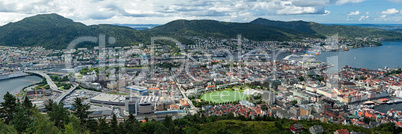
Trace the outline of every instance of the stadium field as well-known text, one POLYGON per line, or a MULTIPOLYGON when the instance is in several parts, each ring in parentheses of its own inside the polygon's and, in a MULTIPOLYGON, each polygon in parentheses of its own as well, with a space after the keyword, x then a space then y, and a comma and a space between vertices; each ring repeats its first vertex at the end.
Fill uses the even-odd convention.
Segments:
POLYGON ((229 102, 245 100, 248 96, 239 91, 223 90, 224 91, 219 91, 207 93, 202 95, 201 98, 201 99, 205 101, 209 101, 217 103, 229 102))

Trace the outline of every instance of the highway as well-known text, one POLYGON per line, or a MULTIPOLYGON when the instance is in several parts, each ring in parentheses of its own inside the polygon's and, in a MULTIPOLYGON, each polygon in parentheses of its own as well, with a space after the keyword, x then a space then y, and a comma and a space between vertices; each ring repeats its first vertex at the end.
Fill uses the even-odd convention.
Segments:
POLYGON ((65 97, 70 94, 77 88, 79 84, 75 83, 73 83, 73 87, 72 87, 68 90, 67 91, 62 93, 62 95, 58 96, 55 100, 56 103, 59 104, 60 104, 65 97))
MULTIPOLYGON (((57 86, 52 80, 50 77, 50 76, 43 72, 37 71, 24 71, 27 73, 32 73, 36 74, 41 75, 41 76, 46 78, 47 84, 51 87, 49 88, 57 92, 61 92, 61 90, 59 90, 57 86)), ((73 88, 72 86, 69 90, 62 92, 63 93, 54 100, 57 104, 61 104, 59 103, 68 95, 76 89, 76 86, 77 88, 79 84, 75 83, 73 83, 73 88)))
POLYGON ((24 71, 27 73, 32 73, 36 74, 41 75, 41 76, 46 78, 47 84, 51 87, 49 88, 55 91, 59 91, 57 86, 52 80, 49 75, 48 75, 45 73, 38 71, 24 71))

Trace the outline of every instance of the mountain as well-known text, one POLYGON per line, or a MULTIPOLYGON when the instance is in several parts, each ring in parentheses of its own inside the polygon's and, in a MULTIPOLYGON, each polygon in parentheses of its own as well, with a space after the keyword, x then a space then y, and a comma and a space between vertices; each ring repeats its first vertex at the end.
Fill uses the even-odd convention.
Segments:
POLYGON ((363 27, 352 26, 338 25, 325 25, 313 22, 295 21, 286 22, 280 21, 274 21, 262 18, 258 18, 250 22, 252 24, 256 24, 268 26, 273 26, 290 29, 293 30, 306 33, 310 33, 322 35, 326 36, 330 36, 338 33, 339 35, 340 36, 350 38, 364 37, 375 38, 382 38, 385 40, 401 40, 402 38, 402 33, 397 32, 393 31, 387 31, 379 29, 363 27))
MULTIPOLYGON (((13 23, 9 23, 1 27, 0 28, 0 45, 13 46, 42 46, 46 48, 62 49, 66 48, 69 43, 75 39, 81 36, 94 36, 98 38, 99 34, 104 34, 108 37, 112 36, 116 38, 116 44, 111 45, 106 43, 107 46, 120 46, 131 45, 141 43, 145 43, 149 42, 150 34, 145 32, 141 32, 131 28, 122 26, 110 25, 103 24, 101 25, 95 25, 87 26, 83 24, 63 17, 57 14, 41 14, 30 17, 24 18, 23 20, 13 23)), ((97 43, 84 42, 79 44, 78 47, 92 47, 97 45, 97 43)))
MULTIPOLYGON (((275 21, 259 18, 249 23, 243 23, 223 22, 211 20, 177 20, 146 30, 139 31, 127 26, 110 25, 106 24, 94 25, 89 26, 63 17, 57 14, 41 14, 25 18, 18 22, 10 23, 0 27, 0 46, 42 46, 46 48, 57 49, 65 49, 70 42, 79 37, 86 36, 93 36, 97 37, 101 34, 105 34, 108 37, 116 37, 116 44, 105 43, 109 47, 135 45, 142 43, 145 44, 150 44, 151 37, 158 36, 167 36, 175 38, 184 44, 194 44, 194 42, 182 36, 196 36, 226 38, 235 38, 239 34, 251 40, 262 41, 287 41, 306 38, 321 38, 338 33, 341 36, 353 38, 358 37, 382 37, 387 40, 402 39, 402 33, 393 31, 386 31, 378 29, 351 26, 331 25, 324 25, 312 22, 296 21, 289 22, 275 21)), ((92 47, 97 46, 97 43, 83 42, 76 47, 92 47)), ((173 42, 157 40, 156 43, 174 45, 173 42)))
POLYGON ((287 41, 295 39, 300 39, 308 37, 313 38, 324 38, 324 36, 319 35, 312 33, 306 33, 290 29, 280 27, 272 26, 268 26, 256 24, 244 23, 221 22, 212 20, 175 20, 164 25, 158 26, 153 28, 147 31, 155 33, 161 33, 181 35, 194 36, 214 37, 227 38, 235 38, 239 34, 246 38, 253 40, 260 41, 272 40, 279 41, 287 41))

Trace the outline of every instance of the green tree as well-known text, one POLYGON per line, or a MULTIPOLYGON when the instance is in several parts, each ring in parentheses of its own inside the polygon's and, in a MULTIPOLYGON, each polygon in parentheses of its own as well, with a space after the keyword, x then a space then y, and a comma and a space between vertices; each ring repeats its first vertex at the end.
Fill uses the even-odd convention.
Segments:
POLYGON ((0 103, 2 107, 0 109, 0 118, 1 118, 5 119, 4 123, 7 124, 14 118, 14 115, 16 111, 16 107, 17 105, 15 96, 14 96, 8 92, 4 95, 3 100, 4 98, 4 102, 0 103))
POLYGON ((73 114, 79 119, 80 119, 81 124, 86 124, 87 119, 88 121, 88 116, 91 112, 88 111, 90 107, 90 105, 88 104, 83 104, 82 100, 79 98, 75 98, 73 106, 74 106, 74 109, 73 114))
POLYGON ((29 124, 28 128, 27 129, 26 133, 38 133, 54 134, 58 133, 59 129, 55 126, 54 127, 54 122, 53 122, 49 120, 47 115, 40 113, 38 109, 33 109, 31 118, 33 119, 33 122, 29 124))
POLYGON ((163 122, 163 124, 167 129, 167 133, 171 134, 174 133, 174 123, 171 117, 172 116, 166 116, 163 122))
POLYGON ((293 100, 291 101, 292 105, 296 105, 298 103, 297 100, 293 100))
POLYGON ((54 104, 55 105, 57 104, 51 99, 50 98, 47 102, 47 104, 45 104, 45 108, 47 111, 51 111, 54 109, 52 109, 54 104))
POLYGON ((26 96, 23 102, 23 104, 26 109, 30 109, 33 108, 33 104, 32 103, 27 96, 26 96))
POLYGON ((52 111, 49 111, 48 114, 50 118, 50 120, 54 122, 56 127, 61 128, 63 128, 65 124, 68 124, 69 118, 69 112, 64 108, 64 104, 62 103, 59 105, 58 105, 54 103, 52 107, 52 111))
POLYGON ((44 116, 40 116, 40 118, 38 118, 35 122, 35 124, 37 124, 35 127, 36 130, 35 133, 40 134, 56 134, 60 131, 59 130, 55 125, 54 127, 54 122, 53 122, 49 120, 44 116))
POLYGON ((98 128, 98 132, 96 133, 101 134, 109 134, 110 132, 109 130, 109 126, 106 122, 105 118, 100 118, 99 120, 98 118, 99 123, 98 128))
POLYGON ((11 126, 4 124, 4 123, 1 119, 0 122, 0 133, 3 134, 14 134, 18 133, 16 129, 12 126, 11 126))
POLYGON ((82 133, 83 130, 81 124, 80 125, 80 120, 75 117, 74 115, 70 115, 69 118, 69 123, 64 125, 65 133, 68 134, 78 134, 82 133))
POLYGON ((34 121, 30 118, 29 109, 25 109, 25 108, 22 103, 18 103, 17 102, 16 111, 13 118, 10 122, 17 130, 17 131, 21 133, 22 132, 26 131, 26 128, 28 128, 28 125, 32 123, 34 121))
POLYGON ((113 114, 112 120, 110 124, 110 132, 113 134, 118 134, 119 133, 118 128, 118 124, 116 116, 116 114, 113 114))
POLYGON ((140 123, 138 122, 133 114, 130 114, 128 119, 124 121, 124 129, 122 130, 132 133, 139 133, 140 131, 140 123))

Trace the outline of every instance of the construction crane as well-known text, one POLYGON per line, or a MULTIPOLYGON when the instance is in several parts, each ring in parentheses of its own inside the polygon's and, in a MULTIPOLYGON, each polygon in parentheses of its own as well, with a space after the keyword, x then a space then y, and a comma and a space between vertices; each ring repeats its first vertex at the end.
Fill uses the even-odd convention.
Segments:
MULTIPOLYGON (((34 87, 35 93, 35 98, 34 99, 36 100, 38 98, 37 93, 36 87, 35 89, 34 87)), ((33 82, 35 87, 37 86, 36 83, 36 81, 24 80, 23 81, 33 82)))
POLYGON ((46 91, 45 93, 46 89, 44 87, 40 86, 37 87, 43 88, 42 89, 43 93, 42 91, 43 95, 43 99, 45 100, 43 102, 45 105, 46 101, 46 91))

